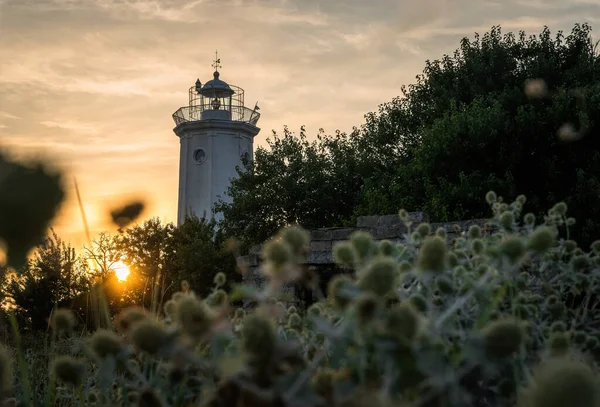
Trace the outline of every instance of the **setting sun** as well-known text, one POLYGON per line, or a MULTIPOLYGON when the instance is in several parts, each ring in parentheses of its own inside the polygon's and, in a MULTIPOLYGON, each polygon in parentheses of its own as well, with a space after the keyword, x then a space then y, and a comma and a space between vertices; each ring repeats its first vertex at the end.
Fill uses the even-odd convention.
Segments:
POLYGON ((119 261, 114 264, 112 268, 115 273, 118 280, 121 281, 125 281, 130 273, 129 267, 124 263, 121 261, 119 261))

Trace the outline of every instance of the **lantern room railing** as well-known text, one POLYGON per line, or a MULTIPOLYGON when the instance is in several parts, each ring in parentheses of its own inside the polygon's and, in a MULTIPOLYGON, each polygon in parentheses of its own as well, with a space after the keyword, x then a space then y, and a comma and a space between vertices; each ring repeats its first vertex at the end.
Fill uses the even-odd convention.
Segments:
MULTIPOLYGON (((199 121, 202 120, 202 112, 209 110, 213 110, 211 106, 195 105, 197 106, 184 106, 177 110, 172 116, 175 123, 177 125, 187 122, 199 121)), ((255 110, 242 106, 231 106, 231 108, 225 106, 220 109, 231 111, 231 120, 256 125, 261 115, 255 110)))

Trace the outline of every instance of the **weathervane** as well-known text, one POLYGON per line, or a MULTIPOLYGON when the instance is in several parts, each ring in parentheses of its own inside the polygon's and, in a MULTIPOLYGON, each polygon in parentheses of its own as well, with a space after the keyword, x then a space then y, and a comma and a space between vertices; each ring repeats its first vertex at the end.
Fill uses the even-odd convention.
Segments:
POLYGON ((218 51, 215 51, 215 59, 212 65, 212 66, 218 73, 218 68, 222 68, 222 66, 220 64, 220 58, 218 58, 218 51))

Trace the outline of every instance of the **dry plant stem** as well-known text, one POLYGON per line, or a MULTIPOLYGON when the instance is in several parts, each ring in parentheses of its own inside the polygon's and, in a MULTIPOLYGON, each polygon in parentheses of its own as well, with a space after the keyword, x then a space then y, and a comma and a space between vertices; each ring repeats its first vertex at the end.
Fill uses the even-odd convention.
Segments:
POLYGON ((28 372, 27 365, 26 361, 23 355, 21 339, 17 322, 14 312, 10 312, 9 317, 10 321, 13 332, 15 342, 15 346, 18 354, 18 362, 19 368, 21 372, 22 377, 21 379, 24 384, 24 395, 26 403, 31 403, 36 404, 36 400, 34 398, 34 394, 32 390, 28 372))

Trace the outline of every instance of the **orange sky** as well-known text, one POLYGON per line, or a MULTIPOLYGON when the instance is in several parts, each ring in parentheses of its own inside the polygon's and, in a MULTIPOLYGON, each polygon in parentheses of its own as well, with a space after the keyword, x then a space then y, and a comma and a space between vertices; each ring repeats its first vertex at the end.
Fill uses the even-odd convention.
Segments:
MULTIPOLYGON (((412 83, 427 59, 435 59, 458 48, 460 38, 488 31, 492 25, 501 24, 504 31, 523 29, 536 34, 547 24, 553 32, 562 29, 569 32, 575 22, 589 22, 595 30, 600 20, 600 3, 596 0, 277 0, 0 0, 0 144, 18 155, 42 154, 53 158, 71 177, 77 177, 93 234, 106 228, 103 222, 108 206, 130 196, 145 196, 150 204, 146 216, 157 216, 166 221, 176 220, 178 140, 172 131, 174 124, 170 115, 187 102, 187 90, 199 77, 202 82, 211 79, 214 50, 218 49, 222 64, 221 79, 245 89, 246 103, 250 108, 258 99, 262 114, 254 147, 264 144, 272 129, 280 132, 285 124, 296 132, 304 123, 310 137, 322 126, 327 132, 346 131, 363 123, 363 115, 400 94, 400 85, 412 83)), ((83 241, 81 220, 71 192, 55 225, 61 236, 79 246, 83 241)))

